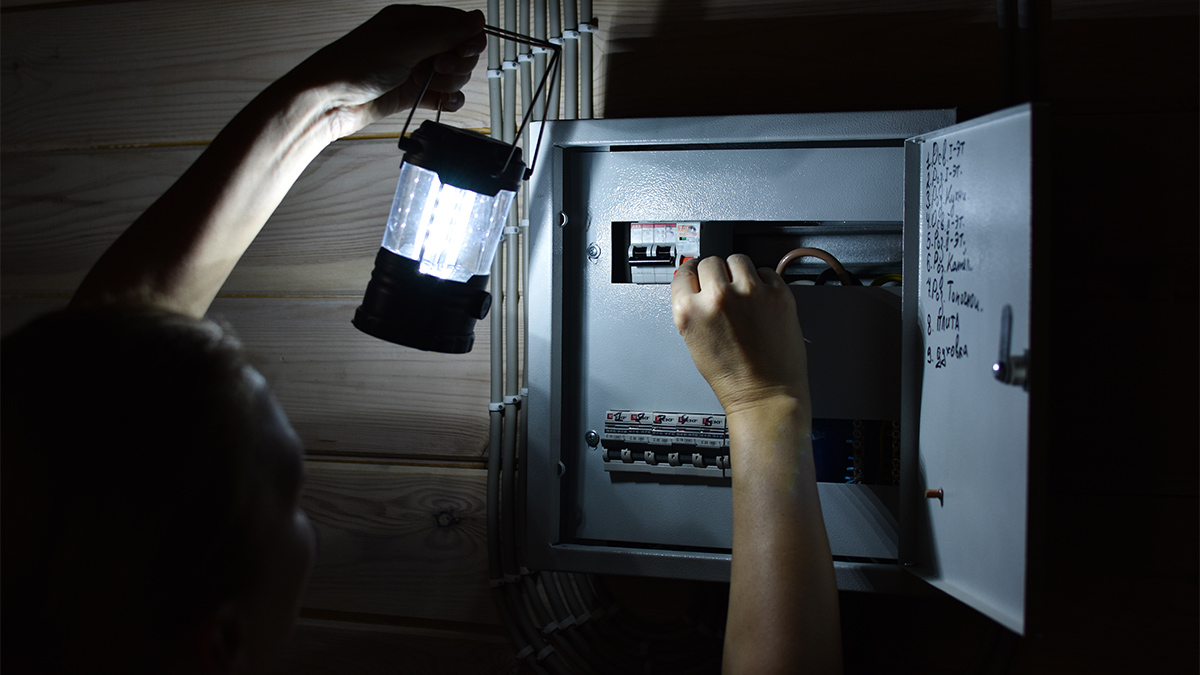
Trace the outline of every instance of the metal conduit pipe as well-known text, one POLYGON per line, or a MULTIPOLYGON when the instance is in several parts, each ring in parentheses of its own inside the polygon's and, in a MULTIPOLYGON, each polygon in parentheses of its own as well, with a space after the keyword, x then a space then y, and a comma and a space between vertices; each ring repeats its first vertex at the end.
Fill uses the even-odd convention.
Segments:
MULTIPOLYGON (((552 612, 552 616, 561 629, 577 647, 584 660, 585 666, 594 661, 595 657, 590 646, 580 633, 580 625, 575 617, 567 608, 562 598, 561 591, 557 586, 551 573, 543 571, 538 574, 538 579, 552 612)), ((590 671, 594 669, 586 667, 590 671)))
POLYGON ((505 402, 504 407, 505 421, 502 445, 501 502, 501 518, 500 523, 502 552, 501 559, 503 571, 506 577, 516 576, 521 572, 517 557, 515 499, 516 482, 515 477, 516 467, 515 446, 517 425, 515 421, 516 404, 505 402))
POLYGON ((548 572, 542 572, 539 577, 547 598, 556 613, 560 622, 570 619, 570 637, 579 645, 578 649, 591 667, 587 670, 609 673, 626 673, 640 670, 640 663, 610 645, 588 622, 587 615, 582 613, 577 615, 571 612, 564 603, 564 597, 570 597, 559 586, 555 575, 548 572))
POLYGON ((525 603, 525 599, 517 583, 506 583, 501 587, 504 595, 512 608, 512 616, 516 621, 517 628, 533 648, 532 660, 527 661, 542 672, 561 673, 570 673, 570 669, 562 660, 553 646, 546 644, 540 632, 533 622, 525 603))
MULTIPOLYGON (((488 37, 488 75, 491 137, 497 139, 502 139, 501 131, 503 124, 501 101, 502 72, 500 58, 500 42, 498 38, 488 37)), ((499 18, 499 0, 488 0, 488 22, 494 26, 499 18)))
POLYGON ((592 4, 591 0, 580 0, 579 50, 580 116, 581 120, 594 118, 593 93, 593 37, 595 26, 593 19, 592 4))
MULTIPOLYGON (((533 0, 533 34, 536 39, 543 41, 547 40, 546 0, 533 0)), ((533 80, 540 82, 544 76, 547 63, 546 52, 543 48, 535 48, 534 53, 533 80)), ((534 120, 545 120, 545 98, 539 98, 534 104, 534 120)))
MULTIPOLYGON (((490 315, 490 398, 489 412, 491 424, 488 449, 489 455, 489 482, 496 481, 496 500, 489 503, 489 525, 494 523, 496 527, 496 554, 500 567, 494 579, 502 579, 503 571, 515 566, 513 562, 508 560, 507 551, 502 541, 501 500, 508 497, 501 494, 499 481, 505 468, 501 465, 503 430, 503 312, 501 306, 492 307, 490 315)), ((488 72, 491 137, 502 140, 503 135, 502 84, 502 73, 500 59, 500 40, 491 37, 488 41, 488 72)), ((494 259, 489 278, 490 287, 493 297, 499 297, 503 291, 503 256, 497 255, 494 259)), ((499 0, 488 0, 488 22, 494 26, 499 19, 500 9, 499 0)))
POLYGON ((505 240, 506 248, 506 288, 504 300, 504 308, 506 323, 505 393, 507 402, 510 397, 519 398, 520 393, 519 372, 519 315, 517 310, 520 245, 519 228, 513 228, 518 231, 509 234, 505 240))
MULTIPOLYGON (((510 508, 514 495, 512 482, 514 443, 506 443, 504 414, 508 413, 509 427, 516 427, 514 405, 503 405, 503 326, 503 302, 498 302, 491 313, 490 388, 491 393, 488 474, 488 517, 489 569, 501 618, 517 651, 518 658, 524 661, 539 675, 551 675, 541 661, 548 656, 545 643, 527 616, 528 609, 507 574, 519 570, 512 531, 505 523, 512 523, 510 508), (500 482, 505 476, 509 479, 503 489, 500 482)), ((506 125, 503 101, 504 72, 500 59, 500 42, 491 38, 488 42, 488 72, 492 138, 510 141, 515 132, 513 122, 506 125)), ((497 255, 491 271, 491 289, 494 296, 504 293, 505 268, 502 256, 497 255)), ((488 0, 489 25, 500 25, 499 0, 488 0)), ((510 116, 516 116, 509 105, 510 116)), ((560 666, 555 672, 565 672, 560 666)))
POLYGON ((554 573, 554 577, 573 615, 577 617, 577 624, 595 649, 604 655, 608 663, 615 664, 615 672, 632 672, 640 669, 635 664, 640 643, 626 639, 614 641, 611 637, 613 631, 603 626, 604 618, 603 613, 584 609, 576 583, 588 584, 586 575, 554 573))
POLYGON ((541 571, 540 580, 548 599, 554 610, 564 618, 559 621, 570 621, 570 635, 581 646, 579 650, 594 668, 607 673, 626 673, 640 670, 640 663, 608 642, 591 624, 589 615, 583 612, 574 612, 568 607, 573 591, 565 591, 561 586, 562 579, 556 574, 541 571))
MULTIPOLYGON (((538 675, 549 675, 536 661, 534 657, 538 650, 520 630, 503 587, 503 575, 500 559, 499 523, 500 511, 499 479, 500 473, 500 451, 494 450, 488 457, 487 510, 489 554, 489 573, 500 619, 519 655, 524 654, 523 660, 527 661, 538 675)), ((494 438, 499 438, 501 434, 500 410, 492 410, 492 423, 491 432, 494 438)))
POLYGON ((516 655, 519 661, 525 661, 536 675, 557 675, 557 673, 552 674, 543 667, 537 658, 538 649, 527 641, 517 626, 502 587, 495 588, 497 603, 501 621, 506 628, 514 645, 518 650, 516 655))
POLYGON ((586 667, 587 661, 581 656, 571 638, 573 637, 569 632, 560 630, 553 612, 545 604, 542 600, 534 577, 526 574, 523 578, 524 591, 536 619, 543 626, 542 635, 566 661, 580 667, 589 673, 594 671, 586 667))
MULTIPOLYGON (((502 139, 507 143, 514 143, 516 131, 517 49, 518 43, 512 40, 504 40, 504 59, 502 63, 503 77, 503 132, 502 139)), ((515 34, 517 27, 517 13, 515 0, 509 0, 505 2, 504 23, 504 29, 515 34)))
MULTIPOLYGON (((533 60, 531 51, 532 47, 528 44, 520 43, 518 60, 520 75, 522 114, 529 110, 532 103, 533 84, 531 79, 533 60)), ((518 18, 519 32, 525 36, 531 35, 530 26, 530 0, 519 0, 518 9, 518 18)), ((526 151, 525 156, 527 165, 531 160, 526 151)))
MULTIPOLYGON (((562 30, 560 15, 560 0, 547 0, 548 14, 548 41, 559 45, 563 45, 562 30)), ((560 108, 559 99, 560 94, 559 83, 560 77, 556 76, 549 86, 545 119, 554 120, 559 119, 559 112, 560 108)))
POLYGON ((563 56, 564 84, 563 88, 564 118, 569 120, 578 119, 578 84, 579 74, 578 51, 578 21, 576 0, 564 0, 563 9, 563 56))
MULTIPOLYGON (((501 541, 504 553, 501 557, 504 574, 512 577, 519 573, 519 565, 516 558, 514 501, 516 483, 515 478, 516 460, 515 436, 516 424, 516 406, 509 387, 503 387, 504 415, 504 430, 502 442, 501 489, 501 541)), ((516 65, 517 43, 511 40, 504 41, 502 124, 502 140, 507 143, 515 142, 516 126, 516 65)), ((494 278, 498 283, 493 286, 497 291, 498 307, 492 307, 502 316, 493 322, 495 329, 504 337, 505 318, 510 309, 509 285, 507 281, 512 259, 505 255, 497 255, 497 259, 505 258, 503 276, 494 278)), ((505 4, 503 29, 516 33, 517 23, 516 0, 508 0, 505 4)), ((516 213, 509 211, 504 241, 511 246, 516 213)), ((510 342, 513 338, 509 335, 506 340, 501 340, 494 343, 500 350, 504 349, 504 342, 510 342)), ((502 383, 507 383, 507 371, 503 376, 502 383)), ((501 358, 506 355, 506 351, 500 351, 501 358)), ((512 370, 505 366, 504 371, 512 370)))

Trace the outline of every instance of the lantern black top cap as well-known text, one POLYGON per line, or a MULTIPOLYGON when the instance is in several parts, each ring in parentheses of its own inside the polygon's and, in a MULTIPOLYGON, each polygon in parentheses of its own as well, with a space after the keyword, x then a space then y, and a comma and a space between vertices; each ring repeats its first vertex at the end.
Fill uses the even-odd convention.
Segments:
POLYGON ((433 121, 424 121, 418 129, 409 136, 401 138, 397 146, 405 152, 403 161, 437 173, 442 183, 493 197, 501 190, 516 191, 524 177, 525 169, 521 149, 471 130, 452 127, 433 121))

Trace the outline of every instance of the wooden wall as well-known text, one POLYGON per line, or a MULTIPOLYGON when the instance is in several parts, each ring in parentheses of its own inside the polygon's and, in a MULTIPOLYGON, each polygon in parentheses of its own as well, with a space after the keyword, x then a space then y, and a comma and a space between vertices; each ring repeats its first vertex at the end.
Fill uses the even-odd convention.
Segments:
MULTIPOLYGON (((229 323, 272 385, 309 452, 304 505, 317 528, 319 548, 288 670, 383 672, 402 666, 416 672, 509 673, 513 653, 497 619, 486 572, 485 454, 488 437, 488 325, 481 321, 475 350, 467 356, 436 355, 403 349, 363 335, 349 324, 370 274, 398 173, 401 118, 384 121, 330 147, 309 167, 225 285, 209 313, 229 323)), ((181 174, 229 119, 260 90, 309 54, 370 17, 382 3, 261 0, 42 2, 4 0, 2 7, 2 226, 0 319, 6 333, 32 316, 63 305, 92 263, 127 225, 181 174)), ((467 107, 448 121, 485 132, 489 126, 485 62, 467 89, 467 107)), ((444 2, 467 9, 484 5, 476 0, 444 2)))
MULTIPOLYGON (((510 672, 514 661, 487 586, 484 491, 488 390, 488 326, 480 323, 476 350, 467 356, 439 356, 401 349, 364 336, 349 324, 370 272, 397 175, 398 153, 392 142, 404 119, 391 119, 334 144, 310 166, 228 281, 211 310, 239 333, 278 395, 307 448, 309 477, 303 502, 319 531, 319 550, 296 638, 284 669, 293 672, 510 672)), ((113 239, 194 160, 227 120, 259 90, 309 54, 372 15, 379 4, 360 0, 1 0, 0 5, 0 159, 0 330, 10 331, 38 313, 63 305, 86 271, 113 239)), ((995 0, 785 0, 763 1, 596 0, 596 114, 617 117, 953 106, 965 117, 1003 107, 1014 95, 1014 49, 997 25, 995 0)), ((1070 105, 1160 111, 1185 130, 1196 112, 1195 4, 1169 1, 1073 0, 1050 4, 1057 34, 1071 38, 1038 45, 1051 67, 1033 74, 1040 91, 1070 105)), ((1082 657, 1104 664, 1106 644, 1071 639, 1023 648, 1022 672, 1054 672, 1082 657)), ((918 662, 928 672, 958 672, 976 653, 921 634, 918 662)), ((483 63, 467 89, 468 106, 449 120, 476 130, 489 126, 483 63)), ((880 604, 847 597, 847 625, 879 636, 895 628, 870 619, 880 604)), ((1195 252, 1161 233, 1148 235, 1177 264, 1195 252)), ((1078 585, 1059 586, 1060 608, 1087 594, 1078 585)), ((939 605, 924 613, 956 637, 953 627, 939 605)), ((439 0, 463 8, 482 7, 482 0, 439 0)), ((1188 570, 1169 566, 1175 580, 1188 570)), ((1165 496, 1189 496, 1183 487, 1165 496)))

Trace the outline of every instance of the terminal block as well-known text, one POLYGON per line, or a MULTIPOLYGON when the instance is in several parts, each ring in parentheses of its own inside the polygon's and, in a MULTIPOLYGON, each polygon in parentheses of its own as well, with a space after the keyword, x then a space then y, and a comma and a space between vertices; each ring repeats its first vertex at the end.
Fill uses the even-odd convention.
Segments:
POLYGON ((724 478, 731 478, 728 435, 725 414, 715 414, 622 410, 610 410, 606 413, 601 453, 606 471, 724 478))
POLYGON ((629 247, 627 252, 630 280, 638 284, 670 284, 676 270, 684 261, 700 256, 700 222, 635 222, 629 224, 629 247))

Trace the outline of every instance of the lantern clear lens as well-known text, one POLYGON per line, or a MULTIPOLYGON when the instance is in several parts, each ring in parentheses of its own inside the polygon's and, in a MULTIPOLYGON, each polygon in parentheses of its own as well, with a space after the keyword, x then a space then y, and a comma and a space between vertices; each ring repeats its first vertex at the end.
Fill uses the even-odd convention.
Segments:
POLYGON ((501 190, 494 196, 488 196, 442 183, 437 173, 405 162, 402 167, 382 246, 396 254, 418 262, 420 273, 443 279, 464 282, 473 276, 488 274, 499 243, 504 224, 515 195, 513 191, 501 190))

